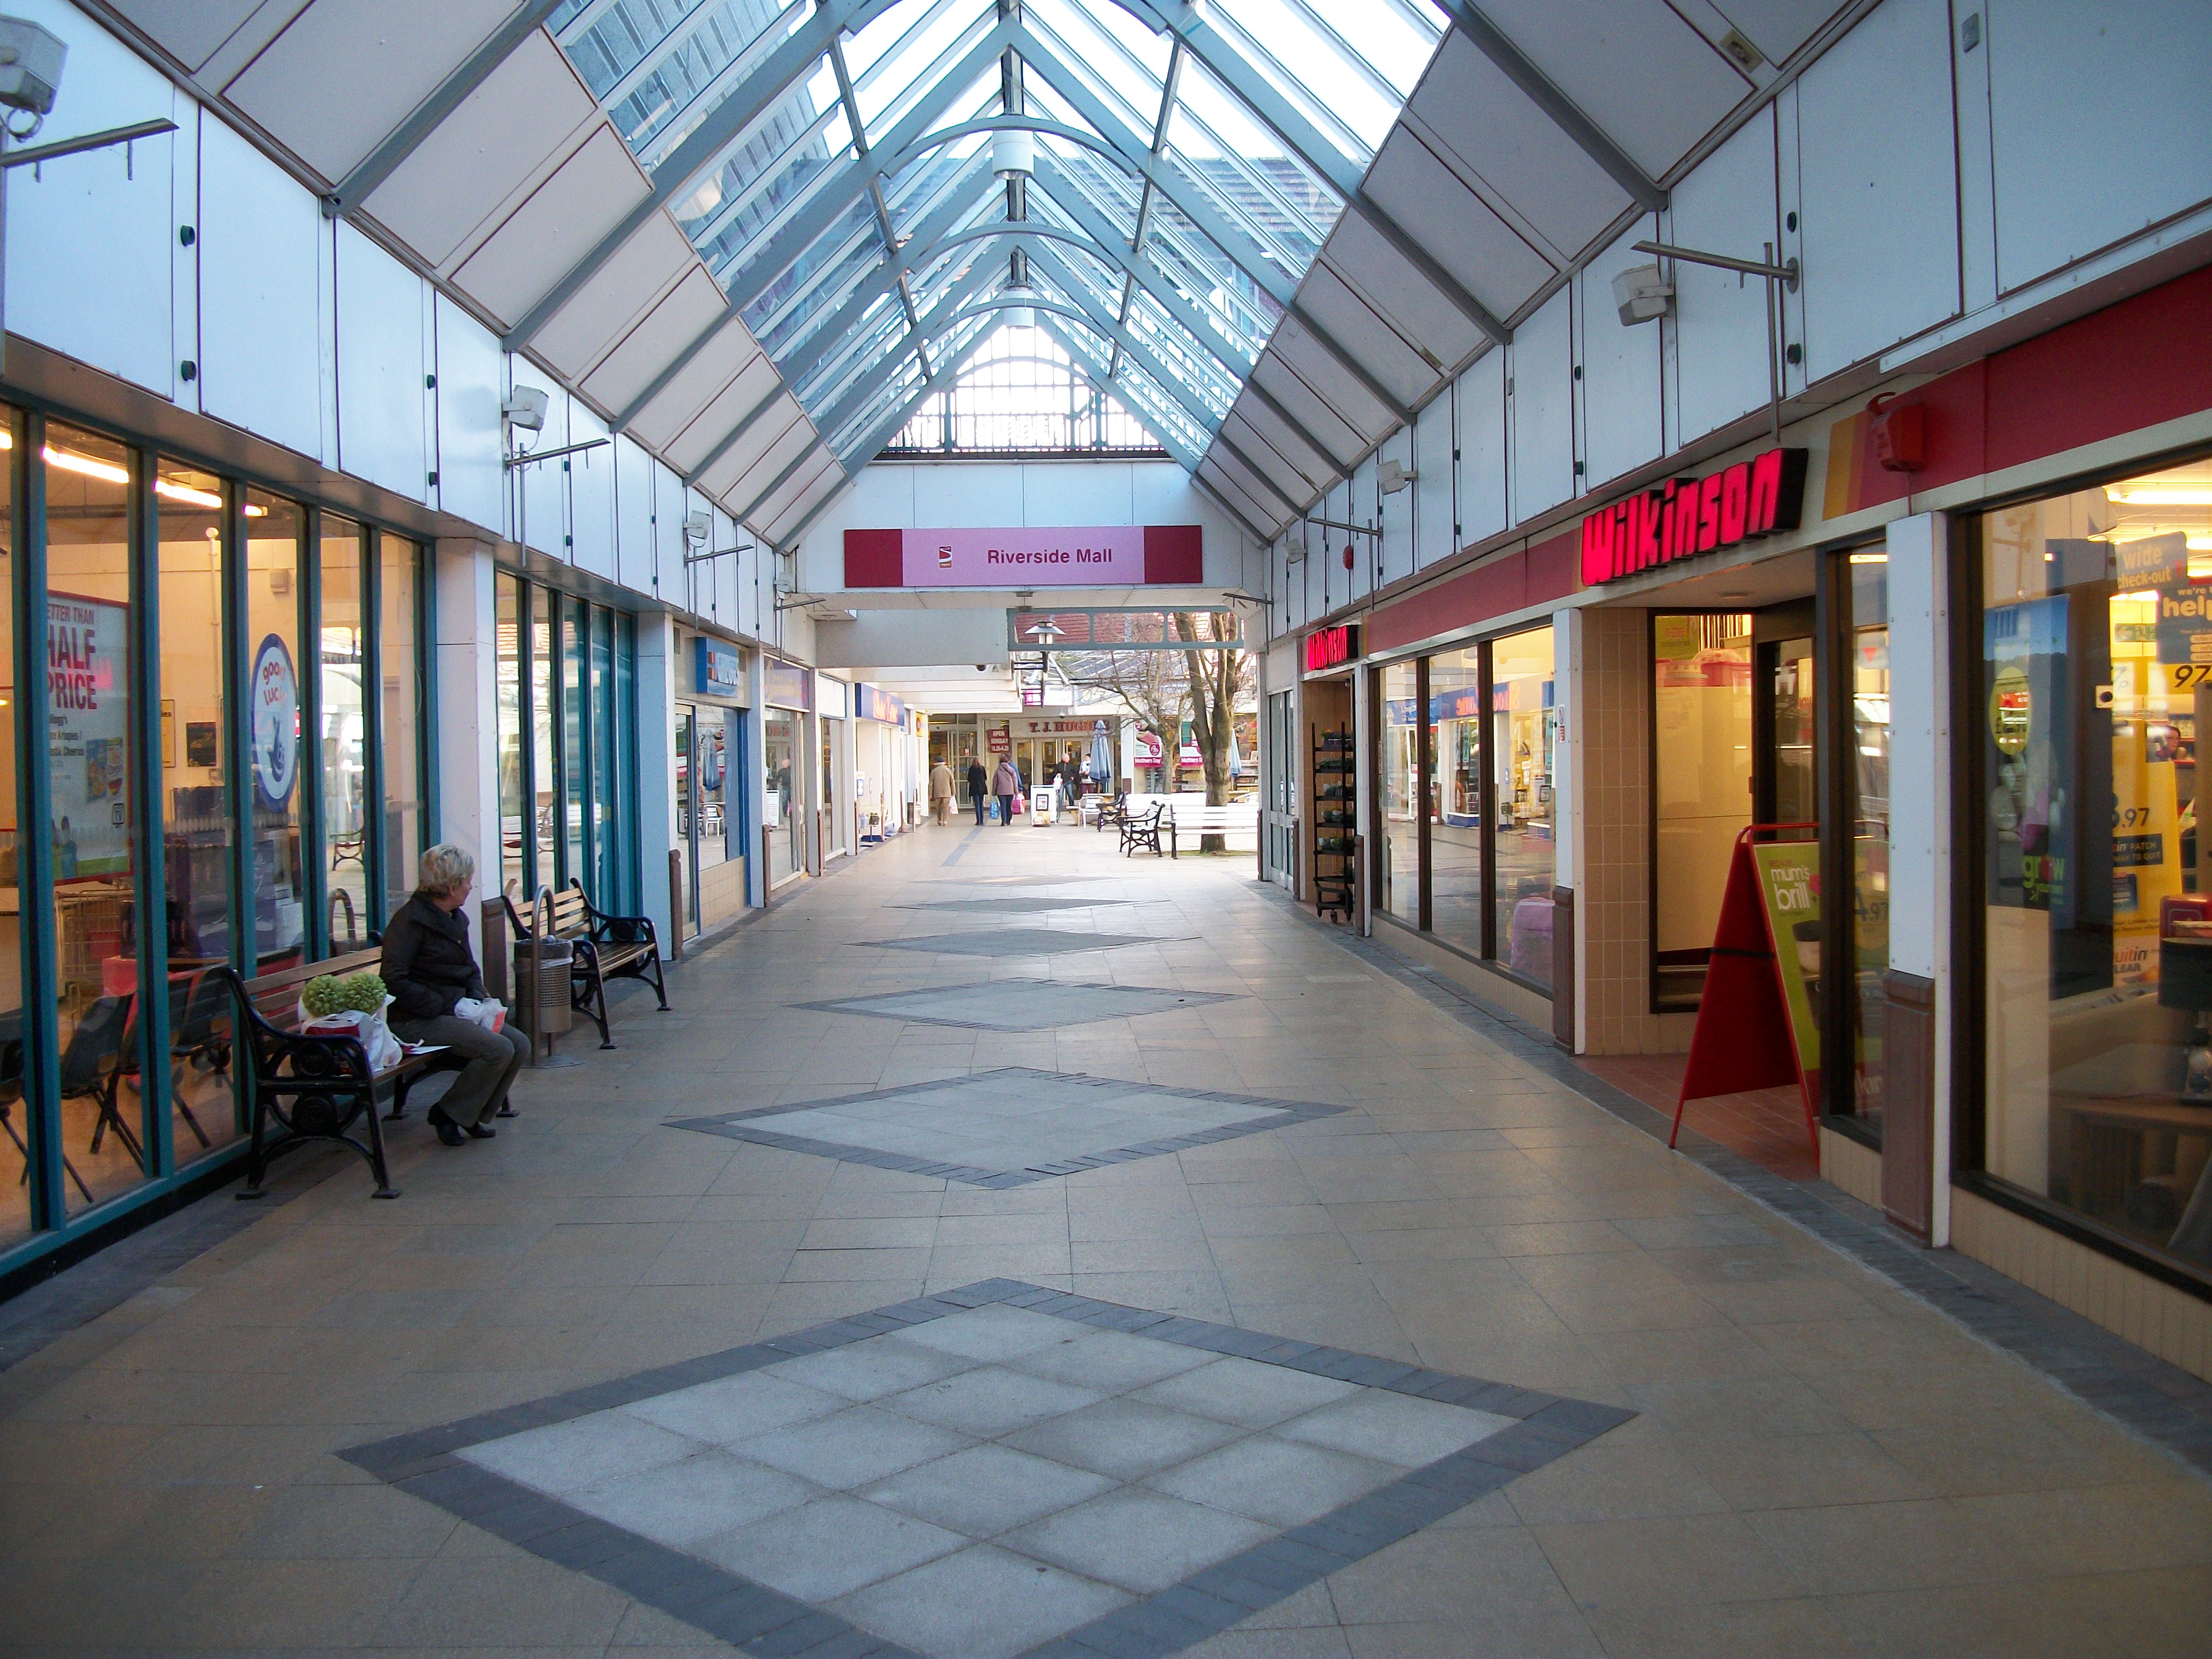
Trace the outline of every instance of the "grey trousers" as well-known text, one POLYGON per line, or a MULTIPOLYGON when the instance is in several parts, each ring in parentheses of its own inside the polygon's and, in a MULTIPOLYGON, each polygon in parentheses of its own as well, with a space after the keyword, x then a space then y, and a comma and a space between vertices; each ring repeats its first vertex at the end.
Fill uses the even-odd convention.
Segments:
POLYGON ((466 1063, 435 1109, 461 1127, 489 1121, 504 1103, 514 1077, 529 1056, 529 1039, 511 1024, 494 1033, 468 1020, 450 1015, 428 1019, 394 1018, 389 1022, 395 1035, 410 1042, 443 1045, 466 1063))

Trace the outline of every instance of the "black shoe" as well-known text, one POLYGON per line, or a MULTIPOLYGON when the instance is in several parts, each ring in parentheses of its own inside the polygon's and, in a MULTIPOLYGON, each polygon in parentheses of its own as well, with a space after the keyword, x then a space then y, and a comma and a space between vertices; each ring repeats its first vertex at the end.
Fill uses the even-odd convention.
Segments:
POLYGON ((468 1137, 477 1139, 488 1139, 495 1138, 496 1129, 488 1124, 478 1123, 465 1126, 465 1132, 468 1137))
POLYGON ((448 1146, 459 1146, 465 1144, 465 1137, 459 1126, 455 1123, 438 1108, 433 1107, 426 1115, 441 1143, 448 1146))

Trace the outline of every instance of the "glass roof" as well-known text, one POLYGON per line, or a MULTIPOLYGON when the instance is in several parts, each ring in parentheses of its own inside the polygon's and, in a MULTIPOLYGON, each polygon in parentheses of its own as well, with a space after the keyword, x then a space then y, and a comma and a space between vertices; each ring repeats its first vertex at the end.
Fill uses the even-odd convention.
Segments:
POLYGON ((1448 20, 1431 0, 1212 0, 1202 9, 1133 0, 562 0, 548 25, 740 313, 848 470, 895 439, 925 398, 948 395, 966 362, 1001 331, 1009 305, 1033 309, 1036 334, 1194 468, 1345 205, 1312 154, 1339 179, 1363 173, 1429 62, 1448 20), (994 170, 1006 128, 1032 135, 1030 169, 994 170), (1286 106, 1308 127, 1302 154, 1268 123, 1268 106, 1286 106))

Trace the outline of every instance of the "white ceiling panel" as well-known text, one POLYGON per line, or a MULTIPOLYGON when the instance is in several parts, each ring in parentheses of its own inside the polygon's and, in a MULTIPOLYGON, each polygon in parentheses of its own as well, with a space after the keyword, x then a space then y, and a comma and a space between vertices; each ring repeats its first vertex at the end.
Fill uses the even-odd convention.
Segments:
POLYGON ((1836 0, 1715 0, 1716 8, 1773 64, 1780 64, 1799 47, 1840 8, 1836 0))
POLYGON ((1198 473, 1255 528, 1273 532, 1286 521, 1279 505, 1262 505, 1209 454, 1200 464, 1198 473))
POLYGON ((1437 374, 1392 325, 1325 264, 1316 264, 1310 272, 1299 293, 1303 307, 1339 343, 1355 354, 1369 374, 1391 390, 1401 402, 1413 402, 1436 383, 1437 374))
POLYGON ((1245 498, 1264 505, 1264 514, 1256 521, 1263 526, 1280 522, 1285 514, 1293 511, 1303 492, 1281 491, 1271 486, 1271 481, 1224 447, 1215 447, 1208 452, 1207 461, 1237 483, 1245 498))
MULTIPOLYGON (((198 70, 234 32, 263 4, 263 0, 117 0, 116 9, 190 69, 198 70)), ((280 0, 286 10, 295 13, 303 8, 307 0, 280 0)), ((272 10, 279 0, 270 0, 272 10)))
MULTIPOLYGON (((826 450, 818 450, 752 514, 754 523, 763 526, 777 525, 793 516, 802 502, 822 493, 820 486, 825 478, 843 476, 836 460, 826 450)), ((734 504, 741 508, 745 503, 740 498, 734 504)))
POLYGON ((1497 315, 1506 318, 1519 309, 1555 274, 1556 267, 1478 198, 1425 143, 1401 126, 1386 141, 1366 181, 1367 193, 1416 234, 1422 246, 1497 315))
POLYGON ((490 35, 514 8, 511 0, 317 0, 223 89, 234 102, 324 177, 334 183, 391 133, 471 51, 490 35))
POLYGON ((1303 495, 1310 495, 1325 487, 1334 477, 1334 469, 1303 441, 1257 398, 1243 396, 1224 420, 1223 431, 1254 458, 1279 471, 1280 483, 1303 495))
MULTIPOLYGON (((1449 34, 1409 107, 1469 171, 1553 246, 1549 251, 1570 258, 1629 204, 1620 186, 1459 32, 1449 34)), ((1425 228, 1423 217, 1409 222, 1425 228)))
MULTIPOLYGON (((1299 368, 1285 351, 1285 333, 1292 325, 1287 321, 1255 366, 1252 376, 1319 441, 1332 446, 1332 462, 1340 467, 1367 446, 1367 437, 1309 385, 1299 368)), ((1343 382, 1344 372, 1299 331, 1302 360, 1320 364, 1333 388, 1343 382)), ((1355 386, 1353 392, 1371 420, 1379 410, 1379 406, 1355 386)))
POLYGON ((644 442, 664 447, 714 399, 724 394, 741 373, 759 377, 765 368, 764 382, 773 382, 775 374, 743 323, 733 317, 707 343, 637 416, 631 428, 644 442))
POLYGON ((605 407, 623 410, 669 362, 725 312, 725 297, 702 265, 696 265, 616 345, 583 382, 583 391, 605 407))
POLYGON ((1431 371, 1421 389, 1432 383, 1435 374, 1472 355, 1486 337, 1479 327, 1363 218, 1348 213, 1340 219, 1323 252, 1322 258, 1358 297, 1374 308, 1417 348, 1431 371))
POLYGON ((815 429, 793 402, 787 406, 796 418, 787 428, 781 425, 786 406, 781 405, 755 427, 743 442, 700 475, 700 486, 726 500, 732 513, 740 513, 788 466, 817 445, 815 429), (763 433, 769 434, 769 441, 761 445, 763 433))
POLYGON ((566 374, 580 376, 649 310, 687 267, 704 276, 690 244, 666 214, 655 213, 532 338, 530 347, 566 374))
POLYGON ((763 532, 774 542, 781 544, 796 526, 798 523, 848 482, 846 473, 833 461, 804 486, 799 494, 779 504, 775 518, 763 520, 763 532))
POLYGON ((455 274, 455 281, 503 320, 514 320, 611 231, 629 210, 648 193, 648 185, 624 146, 611 129, 602 127, 523 204, 455 274))
POLYGON ((1652 178, 1660 178, 1751 91, 1751 83, 1664 0, 1483 0, 1483 13, 1557 86, 1652 178))
POLYGON ((550 38, 534 32, 443 121, 366 201, 366 210, 408 243, 430 264, 441 266, 507 198, 524 185, 595 111, 595 105, 550 38))
MULTIPOLYGON (((688 474, 696 467, 716 447, 756 409, 777 394, 780 384, 772 364, 763 356, 747 365, 696 417, 671 439, 665 452, 671 465, 688 474)), ((738 454, 755 453, 786 426, 796 404, 787 392, 755 422, 744 443, 732 453, 738 454)))

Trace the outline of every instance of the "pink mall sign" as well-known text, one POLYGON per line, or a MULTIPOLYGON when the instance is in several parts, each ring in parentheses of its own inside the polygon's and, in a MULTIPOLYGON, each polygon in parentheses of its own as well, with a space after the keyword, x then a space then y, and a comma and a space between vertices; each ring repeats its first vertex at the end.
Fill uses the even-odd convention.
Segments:
POLYGON ((1013 527, 846 531, 845 569, 847 587, 959 587, 963 588, 1106 587, 1198 583, 1203 581, 1202 531, 1197 525, 1097 527, 1013 527))

